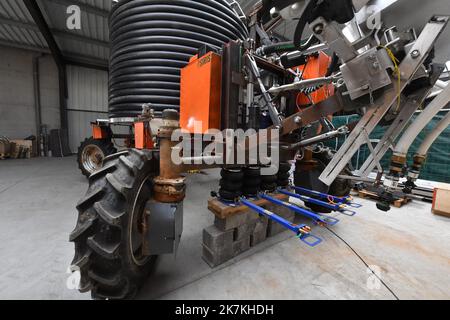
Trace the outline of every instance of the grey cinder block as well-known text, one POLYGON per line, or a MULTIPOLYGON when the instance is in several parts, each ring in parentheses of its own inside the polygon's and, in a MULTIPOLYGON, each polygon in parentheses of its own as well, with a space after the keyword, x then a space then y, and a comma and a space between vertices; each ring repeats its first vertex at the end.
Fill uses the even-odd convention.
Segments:
POLYGON ((219 230, 216 226, 213 225, 203 230, 203 244, 214 251, 218 250, 225 247, 231 247, 233 240, 234 230, 223 231, 219 230))
POLYGON ((234 257, 250 249, 250 235, 249 235, 243 239, 239 241, 235 241, 233 244, 233 255, 234 257))
POLYGON ((261 243, 266 240, 267 236, 267 234, 268 218, 261 218, 256 224, 252 234, 251 233, 250 239, 250 243, 251 247, 255 246, 261 243))
POLYGON ((233 258, 233 245, 228 246, 216 251, 215 251, 203 244, 203 248, 202 257, 204 260, 209 266, 213 268, 224 263, 229 260, 233 258))
POLYGON ((254 221, 246 223, 234 229, 234 235, 233 240, 235 241, 239 241, 251 235, 253 232, 255 228, 258 221, 259 220, 254 220, 254 221))
POLYGON ((228 217, 224 219, 222 219, 216 216, 215 218, 214 225, 219 229, 223 231, 225 231, 236 228, 245 224, 248 223, 255 221, 259 219, 259 215, 255 213, 252 211, 246 211, 246 212, 235 214, 228 217))
MULTIPOLYGON (((290 222, 294 222, 295 217, 295 213, 289 209, 281 206, 271 206, 271 207, 267 209, 273 212, 286 220, 290 222)), ((282 232, 287 230, 287 229, 278 223, 270 219, 268 224, 267 231, 267 237, 271 237, 276 235, 282 232)))

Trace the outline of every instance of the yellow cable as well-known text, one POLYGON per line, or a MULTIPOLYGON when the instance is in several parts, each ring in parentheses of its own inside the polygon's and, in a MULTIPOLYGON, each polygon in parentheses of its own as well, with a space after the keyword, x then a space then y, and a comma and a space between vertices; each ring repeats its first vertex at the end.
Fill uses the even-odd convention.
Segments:
POLYGON ((385 49, 387 52, 394 65, 394 73, 396 73, 398 77, 398 103, 397 107, 396 112, 399 111, 401 103, 401 74, 398 63, 400 62, 395 56, 393 52, 388 48, 384 46, 380 46, 380 47, 385 49))

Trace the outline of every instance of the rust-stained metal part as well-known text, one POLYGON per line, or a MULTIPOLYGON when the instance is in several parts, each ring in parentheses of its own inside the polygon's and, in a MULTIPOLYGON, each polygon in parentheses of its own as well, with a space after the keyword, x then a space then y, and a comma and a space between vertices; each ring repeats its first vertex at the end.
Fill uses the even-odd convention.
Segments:
POLYGON ((185 182, 185 178, 180 176, 179 178, 173 179, 169 179, 158 177, 154 181, 155 200, 165 203, 179 202, 183 200, 185 196, 186 187, 185 182))
POLYGON ((181 202, 185 196, 185 192, 186 188, 185 183, 185 178, 180 176, 184 166, 175 164, 172 160, 172 150, 176 143, 171 140, 172 134, 175 130, 180 129, 179 114, 176 110, 167 109, 163 112, 162 119, 162 125, 158 132, 158 137, 160 149, 160 174, 154 181, 155 200, 165 203, 181 202))

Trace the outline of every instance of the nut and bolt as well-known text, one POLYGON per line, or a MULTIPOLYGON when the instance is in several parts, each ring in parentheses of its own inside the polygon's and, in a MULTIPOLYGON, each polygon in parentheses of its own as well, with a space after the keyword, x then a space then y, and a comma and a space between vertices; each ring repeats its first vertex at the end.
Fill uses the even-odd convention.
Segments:
POLYGON ((315 25, 313 29, 314 33, 319 34, 319 35, 322 34, 322 33, 324 29, 324 25, 321 23, 316 25, 315 25))
POLYGON ((302 120, 303 119, 299 116, 297 116, 294 118, 294 122, 297 124, 301 124, 302 120))
POLYGON ((420 55, 420 51, 416 49, 411 52, 411 56, 413 59, 417 59, 420 55))

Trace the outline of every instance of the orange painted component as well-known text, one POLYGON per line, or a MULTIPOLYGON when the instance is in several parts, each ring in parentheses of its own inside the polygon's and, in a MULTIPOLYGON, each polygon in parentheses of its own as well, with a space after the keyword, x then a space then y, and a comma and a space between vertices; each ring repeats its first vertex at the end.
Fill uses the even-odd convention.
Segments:
POLYGON ((182 128, 193 134, 198 133, 203 134, 209 129, 220 129, 220 114, 221 92, 222 66, 221 56, 213 52, 210 52, 200 58, 197 56, 192 57, 188 65, 181 70, 180 105, 180 124, 182 128))
MULTIPOLYGON (((304 80, 316 78, 325 76, 327 72, 331 59, 329 56, 322 52, 320 52, 318 56, 313 56, 309 57, 306 64, 298 68, 303 72, 303 78, 304 80)), ((334 85, 326 85, 309 95, 303 93, 299 93, 297 97, 297 106, 300 108, 304 106, 308 106, 312 104, 316 104, 328 98, 334 94, 334 85)))
POLYGON ((135 148, 138 149, 153 149, 154 145, 153 141, 150 127, 148 122, 137 122, 134 124, 135 142, 135 148))
POLYGON ((92 123, 92 135, 95 140, 101 140, 106 139, 109 137, 108 134, 106 127, 97 125, 97 124, 92 123))

